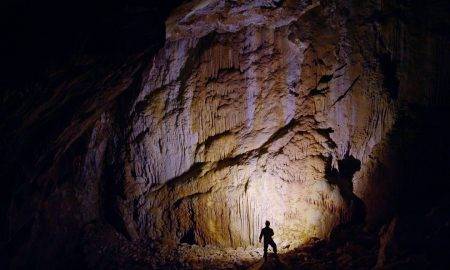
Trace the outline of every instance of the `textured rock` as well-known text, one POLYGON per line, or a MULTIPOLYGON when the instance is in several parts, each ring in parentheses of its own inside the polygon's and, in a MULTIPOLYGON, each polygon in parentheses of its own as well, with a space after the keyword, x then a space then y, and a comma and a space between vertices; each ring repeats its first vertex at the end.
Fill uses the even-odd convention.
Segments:
MULTIPOLYGON (((48 81, 18 92, 8 91, 1 96, 1 126, 1 172, 8 185, 1 197, 1 250, 11 268, 41 268, 70 266, 74 268, 138 268, 142 266, 176 268, 239 268, 253 264, 260 256, 257 240, 265 220, 270 220, 275 231, 275 240, 289 265, 316 268, 369 268, 376 264, 376 241, 362 230, 362 225, 375 231, 395 215, 398 219, 395 229, 380 235, 379 265, 395 267, 397 260, 403 260, 401 265, 431 267, 425 258, 446 257, 443 240, 448 230, 446 183, 448 176, 448 87, 448 21, 444 2, 435 1, 426 5, 419 1, 373 1, 362 3, 355 1, 263 0, 251 1, 229 0, 204 0, 185 3, 174 10, 166 22, 165 43, 155 37, 155 46, 144 53, 134 53, 121 60, 95 58, 85 55, 49 75, 48 81), (406 246, 411 246, 419 264, 403 252, 406 246), (340 224, 357 228, 336 234, 340 224), (399 250, 390 251, 391 239, 399 250), (416 246, 405 240, 418 238, 416 246), (301 243, 314 243, 297 249, 301 243), (425 243, 423 250, 413 250, 425 243), (329 243, 318 239, 331 238, 329 243)), ((138 39, 152 39, 143 34, 138 39)))
MULTIPOLYGON (((154 57, 141 90, 130 113, 131 119, 129 170, 134 179, 126 182, 129 186, 139 185, 138 191, 127 194, 127 199, 138 202, 130 211, 136 212, 132 223, 141 236, 178 240, 188 238, 191 243, 238 247, 255 244, 265 220, 270 220, 276 229, 276 241, 285 244, 300 243, 312 237, 327 237, 333 227, 350 219, 355 198, 351 187, 353 174, 360 168, 343 168, 346 159, 355 159, 363 171, 367 170, 374 147, 385 138, 393 123, 394 105, 381 86, 381 81, 376 72, 376 66, 363 66, 364 53, 352 47, 356 40, 348 34, 345 16, 340 15, 343 7, 335 4, 323 5, 319 2, 287 3, 281 6, 266 7, 268 2, 195 1, 177 9, 167 21, 166 44, 154 57)), ((364 178, 358 181, 357 191, 364 192, 364 178)))

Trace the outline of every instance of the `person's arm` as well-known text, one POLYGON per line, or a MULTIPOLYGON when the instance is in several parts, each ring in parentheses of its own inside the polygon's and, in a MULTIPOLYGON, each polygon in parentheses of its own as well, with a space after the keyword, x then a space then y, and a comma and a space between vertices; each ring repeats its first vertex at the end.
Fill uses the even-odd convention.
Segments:
POLYGON ((259 241, 260 243, 263 236, 263 231, 262 229, 259 237, 259 241))

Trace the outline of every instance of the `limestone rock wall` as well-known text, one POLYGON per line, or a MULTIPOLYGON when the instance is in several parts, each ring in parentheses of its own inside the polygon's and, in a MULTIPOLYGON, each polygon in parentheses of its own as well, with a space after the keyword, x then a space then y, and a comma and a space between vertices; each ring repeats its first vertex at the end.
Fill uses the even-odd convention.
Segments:
MULTIPOLYGON (((9 266, 20 268, 73 265, 74 270, 104 259, 104 253, 96 253, 103 246, 115 250, 129 240, 148 240, 152 245, 167 246, 179 243, 236 247, 254 245, 265 220, 270 220, 280 247, 295 246, 313 237, 326 238, 338 223, 363 223, 376 229, 395 215, 405 215, 397 219, 405 240, 418 237, 416 228, 408 229, 411 221, 445 211, 433 210, 446 196, 445 181, 448 177, 448 151, 449 83, 447 2, 441 1, 254 0, 196 0, 177 7, 165 21, 166 30, 163 38, 162 18, 150 4, 149 13, 124 7, 133 19, 155 14, 155 25, 144 24, 135 40, 147 40, 145 52, 133 50, 121 58, 113 49, 100 56, 80 55, 29 88, 1 92, 1 176, 6 183, 0 197, 1 250, 9 266), (153 33, 150 38, 142 33, 153 33)), ((160 1, 167 4, 166 11, 182 1, 160 1)), ((424 227, 434 233, 436 227, 424 227)))
MULTIPOLYGON (((374 147, 384 139, 392 126, 395 114, 393 101, 384 91, 376 60, 367 55, 372 48, 358 48, 357 43, 362 33, 353 29, 344 11, 351 7, 338 3, 289 1, 278 8, 273 1, 268 7, 266 1, 241 2, 225 1, 195 1, 178 8, 167 21, 166 45, 154 57, 139 94, 130 112, 129 167, 133 185, 139 184, 138 192, 129 192, 127 200, 134 201, 133 228, 139 235, 202 244, 214 244, 233 247, 255 244, 265 220, 270 220, 277 231, 276 240, 282 243, 300 243, 312 237, 327 237, 333 227, 342 222, 351 221, 357 199, 353 192, 353 173, 370 165, 374 147), (346 168, 345 160, 356 160, 354 168, 346 168)), ((358 184, 358 190, 364 191, 364 184, 358 184)))

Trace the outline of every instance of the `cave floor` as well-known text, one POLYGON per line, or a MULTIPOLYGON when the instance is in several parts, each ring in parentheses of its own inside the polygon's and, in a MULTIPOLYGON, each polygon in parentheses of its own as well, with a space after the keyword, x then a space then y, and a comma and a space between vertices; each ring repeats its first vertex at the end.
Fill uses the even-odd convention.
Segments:
POLYGON ((262 259, 263 251, 262 246, 242 248, 223 248, 207 245, 208 246, 190 245, 185 243, 168 245, 156 241, 138 242, 129 241, 112 230, 107 230, 103 227, 100 233, 90 234, 88 244, 84 250, 86 264, 83 268, 94 269, 249 269, 253 270, 258 269, 374 269, 426 269, 426 260, 420 261, 420 256, 413 256, 409 255, 393 260, 387 265, 376 268, 379 252, 379 238, 378 233, 367 233, 362 230, 343 230, 333 235, 327 240, 314 239, 302 246, 294 248, 290 247, 279 247, 279 258, 277 259, 269 248, 269 257, 267 263, 262 259))
POLYGON ((205 246, 182 244, 176 244, 169 246, 153 241, 141 242, 133 242, 121 237, 117 238, 117 233, 102 229, 100 233, 91 234, 89 244, 84 254, 88 256, 86 268, 105 269, 369 269, 376 265, 378 253, 378 236, 364 233, 355 234, 348 232, 333 236, 333 239, 327 240, 314 239, 307 244, 296 248, 279 246, 279 259, 275 257, 270 248, 268 261, 264 262, 262 257, 263 253, 262 245, 256 247, 238 248, 223 248, 212 246, 205 246), (116 234, 114 238, 112 233, 116 234))
POLYGON ((178 257, 181 261, 182 268, 193 269, 249 269, 253 270, 260 269, 367 269, 372 268, 376 263, 378 250, 372 239, 358 239, 361 241, 347 241, 344 243, 338 243, 334 241, 315 240, 303 246, 294 249, 286 250, 282 250, 277 258, 274 254, 269 251, 269 256, 266 262, 262 259, 262 247, 245 249, 239 248, 235 250, 222 250, 212 247, 197 247, 199 246, 182 247, 182 256, 178 257))

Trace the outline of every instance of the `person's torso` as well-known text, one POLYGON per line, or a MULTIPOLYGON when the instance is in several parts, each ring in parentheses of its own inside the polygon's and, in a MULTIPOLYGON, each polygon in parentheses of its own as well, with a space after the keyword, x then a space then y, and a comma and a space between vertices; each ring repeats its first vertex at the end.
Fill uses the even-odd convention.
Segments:
POLYGON ((272 229, 270 228, 269 228, 266 227, 262 229, 262 233, 264 237, 264 240, 270 240, 272 238, 273 234, 274 234, 272 229))

